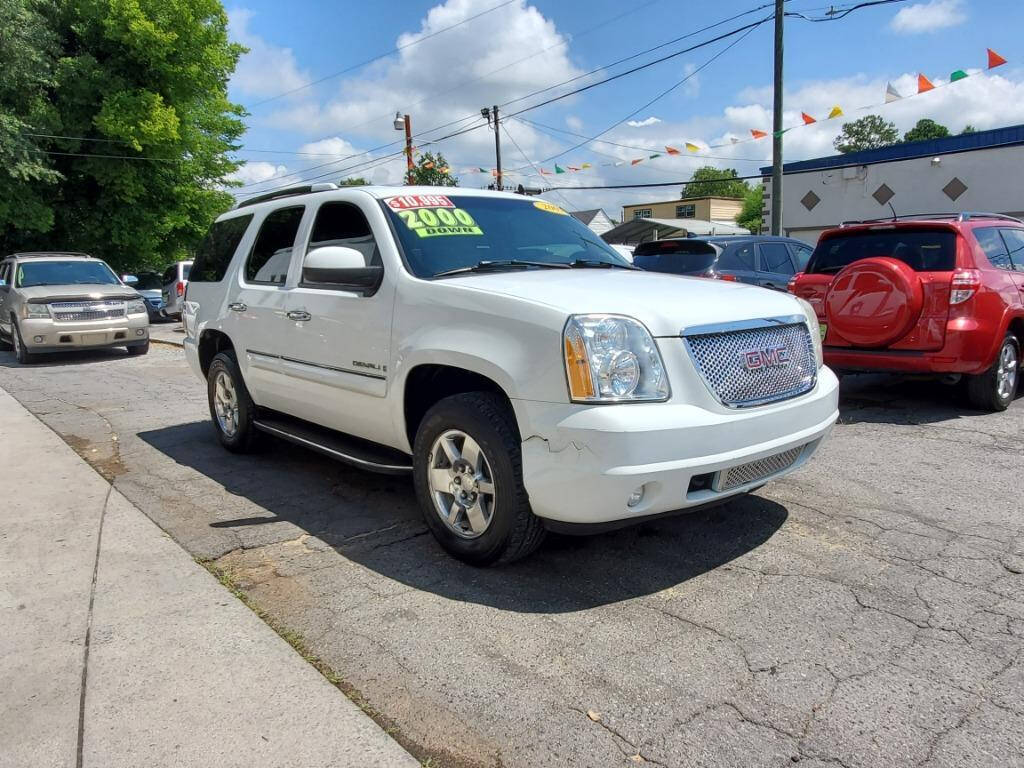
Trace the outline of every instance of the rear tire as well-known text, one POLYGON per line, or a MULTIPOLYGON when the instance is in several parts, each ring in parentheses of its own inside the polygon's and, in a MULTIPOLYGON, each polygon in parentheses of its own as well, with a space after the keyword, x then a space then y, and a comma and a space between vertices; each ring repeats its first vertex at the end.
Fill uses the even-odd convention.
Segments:
POLYGON ((127 347, 128 356, 139 356, 146 355, 149 350, 150 344, 147 340, 144 344, 127 347))
MULTIPOLYGON (((4 335, 3 331, 0 329, 0 351, 10 351, 13 347, 11 339, 4 335)), ((12 323, 12 330, 13 328, 13 321, 12 323)))
POLYGON ((20 364, 30 364, 36 362, 37 356, 27 350, 16 322, 12 316, 12 339, 14 351, 17 359, 20 364))
POLYGON ((245 385, 233 352, 221 352, 214 357, 208 369, 208 400, 212 422, 221 444, 228 450, 235 453, 250 453, 257 447, 259 433, 253 425, 256 409, 245 385))
POLYGON ((490 392, 470 392, 445 398, 434 405, 420 423, 414 443, 413 465, 415 490, 427 525, 444 549, 457 558, 472 565, 485 566, 515 561, 531 553, 540 545, 546 532, 540 519, 532 513, 523 483, 520 441, 513 414, 504 399, 490 392), (461 503, 456 497, 461 488, 469 491, 461 503))
POLYGON ((1006 410, 1015 398, 1019 385, 1021 370, 1020 343, 1012 333, 1008 333, 1001 344, 994 363, 988 370, 981 374, 967 377, 967 396, 971 405, 980 410, 997 412, 1006 410))

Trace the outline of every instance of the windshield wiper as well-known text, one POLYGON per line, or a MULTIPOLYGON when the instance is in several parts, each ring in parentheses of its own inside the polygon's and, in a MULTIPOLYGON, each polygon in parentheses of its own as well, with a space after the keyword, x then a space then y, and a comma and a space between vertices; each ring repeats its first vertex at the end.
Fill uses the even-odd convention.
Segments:
POLYGON ((616 268, 634 270, 640 270, 640 268, 626 264, 620 264, 593 259, 577 259, 567 265, 574 268, 616 268))
POLYGON ((473 265, 448 270, 435 274, 434 278, 476 272, 496 271, 509 268, 527 268, 531 267, 563 269, 570 268, 571 264, 511 259, 502 260, 485 260, 473 265))

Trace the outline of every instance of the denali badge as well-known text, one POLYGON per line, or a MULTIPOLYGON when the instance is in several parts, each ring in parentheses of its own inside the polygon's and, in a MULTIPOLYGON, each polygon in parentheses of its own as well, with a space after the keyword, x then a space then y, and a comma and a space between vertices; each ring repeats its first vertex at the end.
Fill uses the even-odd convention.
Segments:
POLYGON ((764 368, 781 367, 788 365, 791 361, 790 352, 786 346, 776 346, 775 347, 752 349, 740 352, 741 361, 744 368, 749 371, 756 371, 764 368))

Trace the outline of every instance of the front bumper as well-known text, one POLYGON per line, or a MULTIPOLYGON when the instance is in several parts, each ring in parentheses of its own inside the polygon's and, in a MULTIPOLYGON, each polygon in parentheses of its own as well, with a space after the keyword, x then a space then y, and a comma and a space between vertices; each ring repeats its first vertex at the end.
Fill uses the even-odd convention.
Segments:
POLYGON ((59 352, 69 350, 142 345, 149 341, 149 318, 147 314, 140 313, 114 319, 73 322, 59 322, 46 318, 26 318, 18 321, 21 336, 27 350, 33 353, 59 352))
POLYGON ((684 402, 592 406, 520 401, 514 403, 520 424, 529 424, 533 434, 525 434, 522 445, 524 482, 535 514, 560 523, 591 525, 639 518, 713 503, 751 490, 802 466, 812 455, 838 418, 838 383, 834 374, 823 366, 813 391, 791 400, 744 410, 715 409, 684 402), (788 452, 793 461, 780 469, 722 488, 723 471, 788 452), (640 502, 630 507, 627 501, 638 488, 644 489, 640 502))

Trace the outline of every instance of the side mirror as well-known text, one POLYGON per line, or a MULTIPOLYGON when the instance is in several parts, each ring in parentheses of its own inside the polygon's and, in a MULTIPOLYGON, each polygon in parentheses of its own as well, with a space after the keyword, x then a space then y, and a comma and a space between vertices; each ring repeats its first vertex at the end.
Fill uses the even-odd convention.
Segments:
POLYGON ((127 285, 134 285, 138 283, 138 277, 134 275, 129 275, 127 274, 122 276, 122 281, 127 285))
POLYGON ((310 287, 351 291, 370 295, 376 291, 383 277, 383 266, 366 266, 364 255, 356 249, 339 246, 325 246, 309 252, 305 259, 302 272, 302 283, 310 287))

